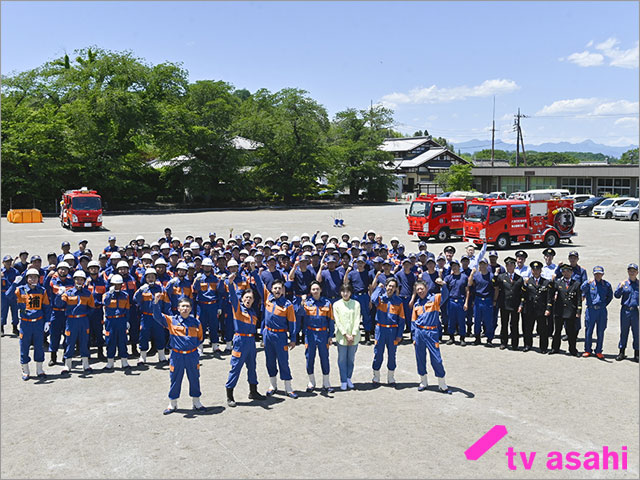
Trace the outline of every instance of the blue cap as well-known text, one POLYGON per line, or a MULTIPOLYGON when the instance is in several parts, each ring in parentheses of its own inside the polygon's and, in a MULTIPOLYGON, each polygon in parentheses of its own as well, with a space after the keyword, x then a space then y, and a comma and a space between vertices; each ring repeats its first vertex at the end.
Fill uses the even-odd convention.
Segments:
POLYGON ((108 241, 116 240, 116 237, 114 236, 109 236, 108 239, 108 241))
POLYGON ((328 262, 326 263, 331 262, 337 262, 336 258, 333 256, 329 256, 330 257, 327 257, 326 261, 328 262))
POLYGON ((496 250, 492 250, 488 252, 488 256, 491 257, 497 257, 499 256, 496 250))
POLYGON ((595 266, 593 269, 593 273, 599 273, 604 274, 604 268, 601 266, 595 266))
POLYGON ((231 249, 232 251, 238 249, 236 250, 240 250, 240 248, 236 243, 231 249))
POLYGON ((630 263, 629 265, 628 263, 627 269, 633 269, 638 270, 638 265, 635 263, 630 263))
POLYGON ((411 263, 411 259, 407 257, 402 260, 402 264, 407 263, 411 263))
POLYGON ((382 257, 378 257, 380 256, 373 258, 373 263, 382 263, 383 261, 382 257))
POLYGON ((428 257, 428 258, 425 263, 425 265, 430 262, 431 262, 435 263, 435 259, 432 257, 428 257))
POLYGON ((209 237, 217 235, 214 233, 216 232, 209 232, 208 235, 209 237))
POLYGON ((10 261, 8 260, 13 260, 12 256, 10 255, 5 255, 3 258, 3 262, 10 261))
POLYGON ((440 256, 439 254, 437 258, 438 262, 439 260, 443 260, 446 261, 446 257, 444 255, 440 254, 440 256))
POLYGON ((421 241, 418 243, 418 247, 427 246, 427 243, 423 241, 421 241))
POLYGON ((409 257, 407 258, 414 259, 417 257, 415 253, 411 253, 407 256, 409 257))
POLYGON ((84 239, 82 240, 80 240, 78 244, 80 245, 80 244, 84 243, 88 243, 88 240, 84 239))
POLYGON ((41 260, 41 257, 38 255, 33 255, 31 258, 31 262, 39 260, 41 260))
POLYGON ((356 262, 361 261, 366 263, 367 260, 366 257, 362 256, 358 256, 360 257, 357 257, 356 262))
POLYGON ((387 259, 383 261, 383 265, 393 265, 393 263, 388 259, 387 259))
POLYGON ((568 257, 574 256, 579 257, 579 255, 577 251, 575 250, 573 250, 569 252, 568 257))
POLYGON ((488 262, 486 258, 481 258, 478 262, 478 264, 483 263, 488 264, 488 262))
POLYGON ((70 242, 66 241, 63 241, 61 245, 62 245, 62 247, 66 246, 70 246, 70 242))
POLYGON ((466 255, 464 255, 461 257, 461 261, 464 260, 469 260, 469 257, 466 255))
POLYGON ((271 260, 276 261, 276 257, 272 255, 271 255, 266 258, 266 262, 273 261, 271 260))
POLYGON ((453 259, 449 262, 451 266, 452 265, 455 264, 460 265, 459 261, 455 259, 453 259))

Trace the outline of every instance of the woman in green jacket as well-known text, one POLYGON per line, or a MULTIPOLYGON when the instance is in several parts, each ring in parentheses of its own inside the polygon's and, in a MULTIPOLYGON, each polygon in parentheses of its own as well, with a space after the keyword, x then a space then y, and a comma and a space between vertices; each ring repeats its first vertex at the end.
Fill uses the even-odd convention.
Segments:
POLYGON ((333 304, 333 310, 335 322, 335 334, 338 351, 338 365, 340 373, 341 383, 341 390, 354 389, 354 385, 351 379, 353 373, 355 356, 360 338, 360 330, 359 328, 362 317, 359 302, 355 301, 351 297, 353 291, 351 285, 343 285, 340 289, 341 299, 337 301, 333 304))

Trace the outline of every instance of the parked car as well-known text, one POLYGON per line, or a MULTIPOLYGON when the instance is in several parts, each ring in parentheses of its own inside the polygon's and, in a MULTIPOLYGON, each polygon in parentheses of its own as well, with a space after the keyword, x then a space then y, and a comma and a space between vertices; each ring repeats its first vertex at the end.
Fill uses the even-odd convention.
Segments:
POLYGON ((512 192, 508 197, 508 199, 522 199, 524 194, 524 192, 512 192))
POLYGON ((587 201, 589 199, 594 197, 593 195, 589 194, 571 194, 573 195, 568 195, 564 198, 570 198, 574 200, 574 205, 580 203, 587 201))
POLYGON ((620 206, 614 209, 614 218, 617 220, 628 220, 637 221, 638 217, 639 207, 638 208, 639 203, 638 199, 630 199, 620 206))
POLYGON ((601 218, 612 219, 615 208, 620 206, 630 199, 629 197, 618 197, 616 198, 608 198, 606 199, 592 210, 592 216, 595 218, 601 218))
POLYGON ((492 199, 506 199, 507 197, 506 193, 505 192, 497 191, 495 192, 490 192, 487 196, 486 194, 485 198, 492 199))
POLYGON ((593 208, 603 202, 607 197, 598 196, 597 197, 593 197, 581 203, 574 204, 574 212, 576 216, 590 216, 593 208))

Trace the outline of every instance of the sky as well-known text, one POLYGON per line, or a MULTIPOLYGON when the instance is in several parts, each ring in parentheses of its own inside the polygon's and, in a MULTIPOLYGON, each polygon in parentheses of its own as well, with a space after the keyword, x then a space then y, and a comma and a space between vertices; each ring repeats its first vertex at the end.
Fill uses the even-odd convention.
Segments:
POLYGON ((332 115, 347 108, 367 109, 371 103, 385 105, 394 111, 395 129, 407 135, 425 129, 454 143, 490 139, 494 95, 497 141, 514 144, 513 120, 518 108, 529 117, 521 120, 525 144, 566 141, 575 143, 588 139, 611 146, 638 144, 638 57, 639 13, 638 2, 278 2, 1 2, 1 22, 1 50, 0 69, 3 75, 31 69, 78 49, 94 46, 113 51, 130 51, 148 63, 179 62, 189 73, 189 80, 224 80, 237 88, 278 90, 288 87, 304 89, 332 115))

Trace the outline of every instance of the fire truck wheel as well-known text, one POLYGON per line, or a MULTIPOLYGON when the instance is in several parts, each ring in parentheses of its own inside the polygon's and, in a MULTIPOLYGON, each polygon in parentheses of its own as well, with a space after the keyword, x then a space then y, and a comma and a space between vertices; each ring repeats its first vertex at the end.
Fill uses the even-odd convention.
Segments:
POLYGON ((496 245, 498 249, 504 249, 509 248, 510 244, 510 239, 508 235, 504 234, 499 236, 496 240, 496 245))
POLYGON ((440 242, 444 242, 448 240, 449 238, 449 229, 445 227, 446 228, 442 228, 437 234, 437 240, 440 242))
POLYGON ((559 240, 558 235, 554 232, 550 232, 545 235, 545 236, 543 244, 547 247, 554 247, 558 245, 559 240))

